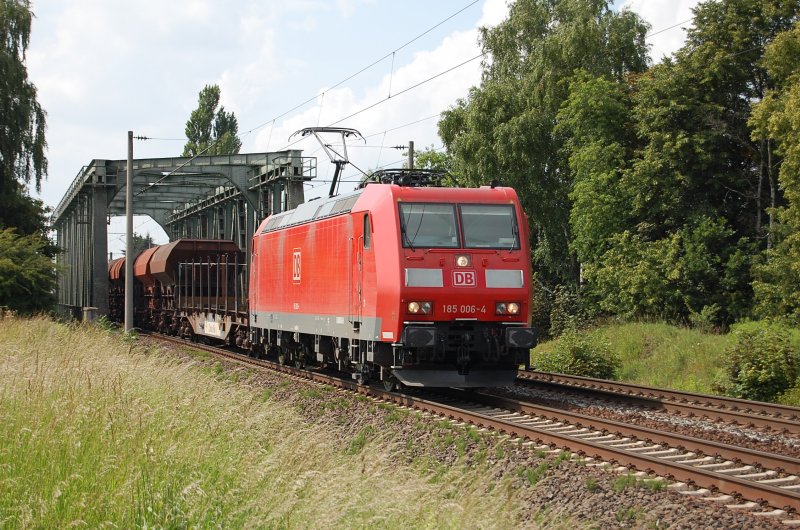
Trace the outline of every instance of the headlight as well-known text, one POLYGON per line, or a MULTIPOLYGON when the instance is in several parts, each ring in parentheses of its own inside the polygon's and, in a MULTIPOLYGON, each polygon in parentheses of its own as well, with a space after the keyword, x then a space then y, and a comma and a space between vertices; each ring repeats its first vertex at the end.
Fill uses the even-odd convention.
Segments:
POLYGON ((497 302, 496 305, 496 315, 515 315, 519 314, 520 310, 520 304, 515 302, 497 302))
POLYGON ((432 309, 432 303, 425 301, 421 302, 413 301, 408 303, 407 308, 408 312, 412 314, 419 314, 417 313, 426 314, 430 314, 432 309))
POLYGON ((455 262, 457 267, 467 267, 471 265, 471 257, 468 255, 458 255, 455 262))

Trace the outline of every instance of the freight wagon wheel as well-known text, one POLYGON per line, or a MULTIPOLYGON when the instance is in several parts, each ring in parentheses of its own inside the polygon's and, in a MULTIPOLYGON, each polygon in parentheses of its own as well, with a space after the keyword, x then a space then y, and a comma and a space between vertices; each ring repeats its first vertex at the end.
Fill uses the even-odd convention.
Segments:
POLYGON ((282 350, 278 355, 278 363, 281 365, 285 365, 286 363, 286 356, 284 352, 282 350))
POLYGON ((383 386, 385 391, 390 392, 392 392, 396 387, 396 381, 392 378, 385 378, 383 381, 383 386))

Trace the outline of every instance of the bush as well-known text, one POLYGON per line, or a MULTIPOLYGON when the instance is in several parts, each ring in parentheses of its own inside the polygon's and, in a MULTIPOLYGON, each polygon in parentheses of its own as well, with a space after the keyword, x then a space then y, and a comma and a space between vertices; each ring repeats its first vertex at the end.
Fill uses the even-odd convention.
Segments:
POLYGON ((550 315, 550 336, 557 337, 569 330, 576 330, 588 324, 588 320, 581 306, 581 302, 579 296, 567 287, 563 285, 558 285, 554 290, 553 300, 550 315))
POLYGON ((553 302, 553 293, 543 285, 537 274, 534 272, 534 285, 533 294, 531 302, 531 311, 532 327, 537 330, 540 341, 550 338, 549 332, 551 325, 550 318, 553 302))
POLYGON ((781 404, 786 405, 797 407, 800 407, 800 379, 798 379, 793 387, 783 393, 778 397, 777 402, 781 404))
POLYGON ((540 354, 537 358, 535 365, 538 370, 588 377, 608 379, 613 379, 620 366, 620 362, 617 356, 612 353, 608 344, 600 339, 584 334, 580 334, 574 330, 567 330, 558 340, 556 346, 552 351, 540 354))
POLYGON ((585 263, 585 277, 589 291, 603 313, 629 317, 665 319, 677 322, 684 322, 690 319, 707 329, 725 326, 749 313, 751 301, 750 280, 750 256, 754 252, 746 239, 737 240, 734 230, 721 218, 701 216, 687 221, 681 228, 655 239, 639 232, 624 231, 609 237, 610 247, 596 262, 585 263))
POLYGON ((47 254, 50 244, 38 234, 23 236, 17 235, 14 229, 1 229, 0 234, 0 305, 22 314, 31 314, 51 309, 55 302, 56 272, 54 261, 47 254))
POLYGON ((794 384, 800 363, 800 357, 797 350, 792 347, 789 330, 780 325, 768 323, 764 324, 752 324, 734 330, 736 341, 725 353, 725 374, 723 380, 715 383, 715 389, 729 395, 740 398, 762 401, 774 401, 778 395, 784 393, 794 384))

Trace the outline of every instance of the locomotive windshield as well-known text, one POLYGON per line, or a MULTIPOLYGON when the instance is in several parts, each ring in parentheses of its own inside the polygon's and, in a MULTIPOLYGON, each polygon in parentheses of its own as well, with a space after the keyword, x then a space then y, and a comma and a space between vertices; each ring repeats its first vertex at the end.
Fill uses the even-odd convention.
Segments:
POLYGON ((453 205, 424 203, 403 203, 399 204, 401 227, 404 247, 422 247, 459 248, 459 243, 456 222, 455 209, 453 205))
POLYGON ((460 206, 460 212, 463 225, 464 243, 465 248, 515 249, 519 249, 519 237, 513 205, 489 205, 465 204, 460 206))
POLYGON ((458 206, 463 240, 459 237, 458 224, 454 204, 413 203, 400 203, 399 207, 403 246, 407 248, 421 247, 426 248, 466 248, 505 249, 510 250, 519 248, 519 235, 514 208, 511 204, 463 204, 458 206))

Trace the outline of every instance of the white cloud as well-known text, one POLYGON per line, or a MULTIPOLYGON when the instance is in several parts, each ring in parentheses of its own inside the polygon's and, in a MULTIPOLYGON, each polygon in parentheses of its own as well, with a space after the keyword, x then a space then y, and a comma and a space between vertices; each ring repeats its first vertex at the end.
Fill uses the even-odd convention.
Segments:
MULTIPOLYGON (((292 116, 260 130, 252 147, 257 151, 265 149, 276 150, 287 147, 289 134, 305 127, 324 125, 357 128, 367 137, 367 142, 354 142, 348 146, 351 161, 363 170, 402 160, 402 151, 391 147, 408 144, 413 139, 417 150, 430 146, 441 147, 437 132, 437 119, 423 119, 437 116, 466 94, 468 88, 480 82, 480 58, 446 73, 444 72, 480 54, 477 27, 466 31, 457 31, 445 36, 435 48, 414 53, 405 64, 399 64, 396 60, 392 72, 390 59, 381 64, 387 71, 378 83, 357 91, 350 87, 342 87, 331 90, 321 87, 316 101, 292 116), (390 130, 419 120, 423 121, 394 131, 390 130)), ((314 139, 309 137, 290 147, 294 149, 301 148, 317 157, 320 179, 331 176, 330 164, 314 139)), ((504 0, 488 0, 480 19, 480 24, 492 24, 502 19, 507 9, 504 0)), ((357 179, 357 170, 350 168, 344 175, 357 179)), ((339 143, 338 138, 332 137, 332 141, 339 143)), ((327 191, 320 186, 318 192, 327 191)))
POLYGON ((343 18, 347 18, 351 17, 355 13, 359 6, 372 3, 372 0, 336 0, 336 6, 340 14, 343 18))
POLYGON ((498 24, 508 17, 509 9, 508 0, 486 0, 483 7, 483 11, 481 19, 478 21, 477 26, 494 26, 498 24))
POLYGON ((623 7, 635 12, 650 23, 652 27, 651 32, 655 34, 648 38, 648 42, 651 46, 650 53, 653 62, 658 63, 665 56, 669 56, 680 48, 685 40, 686 34, 684 28, 691 27, 692 9, 698 4, 700 0, 625 0, 623 7), (677 28, 666 29, 678 24, 677 28))
MULTIPOLYGON (((374 107, 335 125, 359 129, 367 138, 367 144, 354 142, 349 149, 353 163, 365 170, 403 159, 402 151, 390 148, 414 141, 417 149, 441 145, 437 132, 437 117, 481 81, 480 58, 406 92, 401 92, 479 54, 478 27, 496 25, 508 16, 508 0, 486 0, 458 15, 420 40, 396 53, 393 67, 391 57, 334 90, 327 88, 416 34, 390 26, 403 6, 364 0, 244 0, 234 3, 218 0, 162 1, 76 0, 65 3, 49 3, 37 13, 28 58, 29 72, 39 91, 39 100, 48 112, 50 175, 41 198, 51 204, 57 203, 82 165, 94 158, 124 159, 126 130, 158 137, 180 137, 189 112, 196 106, 198 92, 205 84, 220 83, 223 105, 237 114, 246 153, 287 148, 290 134, 304 127, 330 124, 376 103, 374 107), (246 130, 270 119, 308 98, 311 102, 246 136, 246 130), (375 15, 385 17, 366 28, 363 19, 375 15)), ((626 0, 624 6, 644 16, 656 31, 691 18, 690 8, 699 0, 626 0)), ((676 27, 651 38, 655 60, 679 47, 685 34, 676 27)), ((136 157, 173 156, 182 150, 183 142, 137 142, 136 157)), ((332 167, 314 139, 305 139, 290 146, 318 159, 320 180, 332 175, 332 167)), ((453 2, 451 11, 436 3, 443 18, 464 6, 453 2)), ((420 32, 439 20, 440 15, 421 22, 416 26, 420 32)), ((327 185, 321 182, 312 194, 327 192, 327 185)), ((348 167, 344 176, 357 177, 357 170, 348 167)))

